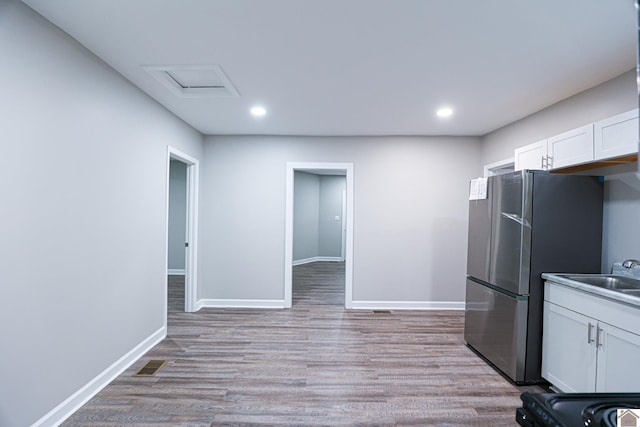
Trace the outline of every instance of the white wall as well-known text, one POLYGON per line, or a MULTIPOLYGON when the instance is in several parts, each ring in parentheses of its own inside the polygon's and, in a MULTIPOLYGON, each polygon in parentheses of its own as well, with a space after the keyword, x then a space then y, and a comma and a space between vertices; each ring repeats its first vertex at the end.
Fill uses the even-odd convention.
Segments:
MULTIPOLYGON (((513 149, 607 117, 631 110, 638 107, 638 93, 635 70, 631 70, 607 82, 569 98, 483 137, 482 159, 484 164, 495 162, 513 156, 513 149)), ((605 174, 605 195, 603 233, 602 272, 610 272, 612 263, 627 258, 640 258, 640 229, 637 225, 637 220, 640 216, 640 188, 635 172, 637 164, 587 172, 595 175, 605 174)))
POLYGON ((319 224, 320 188, 320 176, 299 171, 294 171, 294 208, 293 231, 293 261, 318 257, 319 224))
POLYGON ((275 300, 284 298, 284 229, 286 162, 354 162, 354 301, 404 301, 409 302, 464 301, 468 201, 468 180, 481 174, 479 138, 456 137, 307 137, 221 136, 206 138, 204 160, 207 167, 203 177, 202 216, 209 220, 201 228, 202 254, 201 265, 200 298, 223 299, 262 299, 275 300), (227 209, 217 209, 222 203, 227 209))
POLYGON ((169 144, 195 157, 201 157, 202 136, 147 97, 80 45, 17 0, 0 0, 0 94, 0 126, 2 153, 0 157, 1 243, 2 297, 0 301, 0 426, 27 426, 34 423, 146 339, 161 331, 165 323, 166 285, 166 148, 169 144))
POLYGON ((187 210, 187 164, 176 160, 171 160, 170 165, 169 204, 168 250, 168 270, 173 270, 184 271, 185 267, 186 220, 187 210))

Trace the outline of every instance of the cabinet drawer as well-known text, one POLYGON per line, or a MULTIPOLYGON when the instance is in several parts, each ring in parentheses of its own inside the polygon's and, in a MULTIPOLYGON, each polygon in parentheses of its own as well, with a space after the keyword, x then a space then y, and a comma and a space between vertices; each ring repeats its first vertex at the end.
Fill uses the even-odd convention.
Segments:
POLYGON ((601 296, 595 295, 560 284, 553 282, 545 281, 544 300, 579 313, 594 317, 601 321, 628 331, 632 333, 640 335, 640 308, 614 301, 601 296))

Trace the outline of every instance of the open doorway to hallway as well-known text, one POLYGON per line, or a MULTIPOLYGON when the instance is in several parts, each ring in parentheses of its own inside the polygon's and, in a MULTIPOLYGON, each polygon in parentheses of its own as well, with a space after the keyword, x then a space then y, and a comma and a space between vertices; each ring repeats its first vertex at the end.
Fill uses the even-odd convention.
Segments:
POLYGON ((187 215, 187 164, 176 159, 170 159, 169 178, 168 223, 168 257, 167 261, 168 267, 168 311, 184 311, 185 307, 185 277, 186 269, 187 215))
POLYGON ((314 273, 320 281, 323 276, 328 288, 320 290, 327 293, 328 301, 337 302, 347 308, 352 306, 353 283, 352 279, 353 263, 353 163, 287 163, 285 240, 285 307, 291 307, 293 303, 293 291, 294 283, 305 283, 310 286, 318 286, 314 273), (330 290, 329 286, 339 287, 342 291, 330 290))
POLYGON ((294 175, 293 227, 293 305, 310 298, 328 304, 344 306, 345 302, 344 282, 344 243, 346 222, 344 216, 345 211, 346 175, 344 171, 337 172, 324 170, 314 171, 295 170, 294 175))
POLYGON ((197 246, 199 161, 175 149, 168 147, 167 154, 167 204, 166 208, 167 218, 167 265, 167 311, 181 311, 192 312, 197 310, 196 304, 197 286, 197 246))
POLYGON ((345 306, 345 261, 331 261, 329 262, 317 261, 293 266, 293 276, 292 305, 297 307, 315 305, 345 306))

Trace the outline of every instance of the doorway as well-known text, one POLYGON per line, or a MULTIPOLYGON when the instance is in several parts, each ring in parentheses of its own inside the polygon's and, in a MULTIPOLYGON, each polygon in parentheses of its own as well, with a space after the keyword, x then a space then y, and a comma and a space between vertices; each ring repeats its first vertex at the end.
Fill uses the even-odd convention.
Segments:
POLYGON ((167 154, 166 217, 166 275, 167 279, 166 290, 166 315, 169 309, 169 293, 181 296, 180 290, 174 291, 169 285, 183 282, 179 279, 184 278, 184 297, 183 312, 197 312, 197 245, 199 160, 168 146, 167 154), (172 280, 176 275, 181 277, 177 280, 172 280))
POLYGON ((339 232, 344 237, 340 244, 345 249, 339 248, 340 256, 344 256, 345 284, 344 294, 345 298, 345 308, 352 308, 353 283, 352 279, 353 265, 353 163, 317 163, 289 162, 287 166, 286 199, 285 228, 285 269, 284 304, 286 308, 292 307, 293 275, 294 237, 294 199, 295 171, 318 175, 337 175, 344 176, 345 180, 344 199, 341 222, 345 228, 339 232))
POLYGON ((484 177, 486 177, 514 172, 515 163, 514 158, 505 159, 500 161, 489 164, 484 165, 484 177))

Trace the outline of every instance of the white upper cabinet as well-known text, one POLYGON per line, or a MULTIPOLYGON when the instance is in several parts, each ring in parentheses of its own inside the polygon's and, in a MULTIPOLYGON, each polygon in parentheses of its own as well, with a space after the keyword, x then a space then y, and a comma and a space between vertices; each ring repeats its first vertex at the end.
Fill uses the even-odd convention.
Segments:
POLYGON ((547 139, 522 147, 515 149, 514 158, 515 170, 531 169, 535 170, 542 169, 546 169, 547 157, 547 139))
POLYGON ((636 158, 630 155, 638 153, 639 129, 639 115, 638 108, 634 110, 601 120, 523 147, 516 148, 514 152, 515 162, 515 170, 530 169, 555 170, 579 166, 581 170, 626 162, 632 162, 636 158))
POLYGON ((555 169, 588 162, 593 161, 594 157, 593 131, 594 127, 592 123, 550 138, 547 140, 549 160, 549 165, 548 169, 555 169))
POLYGON ((638 152, 639 125, 638 124, 638 108, 634 110, 624 113, 596 122, 594 126, 594 145, 595 159, 598 160, 632 154, 638 152))
POLYGON ((593 136, 593 124, 590 124, 541 141, 521 147, 515 149, 514 153, 515 163, 515 170, 532 169, 550 170, 593 161, 594 157, 593 136))

